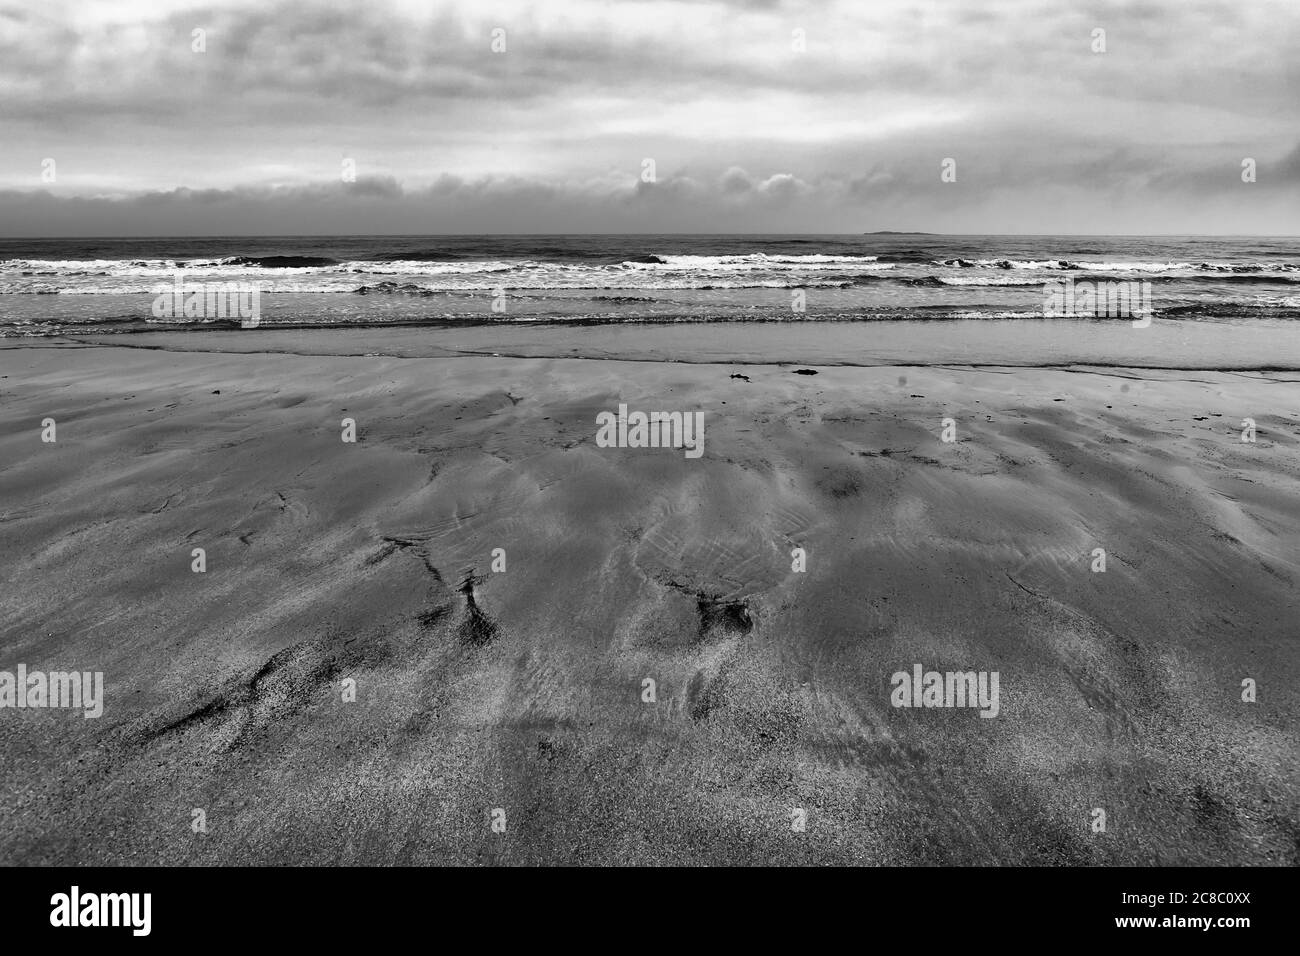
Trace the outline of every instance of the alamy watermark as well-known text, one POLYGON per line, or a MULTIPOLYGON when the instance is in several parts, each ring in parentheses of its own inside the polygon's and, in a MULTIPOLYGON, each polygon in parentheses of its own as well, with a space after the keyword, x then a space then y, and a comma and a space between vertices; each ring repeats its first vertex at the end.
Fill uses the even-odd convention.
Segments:
POLYGON ((130 927, 135 937, 150 936, 152 893, 82 893, 77 885, 73 885, 68 893, 54 894, 50 900, 51 907, 50 924, 54 927, 130 927))
POLYGON ((890 697, 891 705, 896 708, 978 707, 982 718, 996 718, 1000 709, 1000 672, 978 671, 952 672, 925 671, 922 664, 917 663, 910 674, 904 671, 895 672, 889 681, 893 687, 890 697))
POLYGON ((152 306, 152 314, 157 318, 215 319, 219 318, 240 319, 243 328, 255 328, 261 323, 260 290, 256 284, 247 282, 186 282, 178 272, 171 287, 160 286, 155 289, 157 294, 152 306))
POLYGON ((1152 312, 1151 282, 1135 280, 1108 280, 1075 282, 1071 276, 1061 280, 1052 280, 1045 283, 1043 308, 1045 317, 1132 318, 1134 328, 1144 328, 1150 325, 1152 312))
POLYGON ((59 708, 82 709, 84 718, 99 718, 103 712, 103 672, 28 671, 25 664, 18 664, 15 672, 0 671, 0 709, 9 708, 26 709, 59 708))
POLYGON ((703 453, 704 429, 703 412, 648 412, 634 411, 629 413, 626 403, 619 403, 618 412, 604 411, 596 415, 597 430, 596 443, 599 448, 682 448, 687 459, 699 458, 703 453))

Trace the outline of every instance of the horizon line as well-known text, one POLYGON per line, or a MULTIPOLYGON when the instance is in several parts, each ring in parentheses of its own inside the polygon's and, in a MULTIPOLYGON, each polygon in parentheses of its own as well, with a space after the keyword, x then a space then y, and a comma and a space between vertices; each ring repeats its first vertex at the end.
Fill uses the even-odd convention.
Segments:
POLYGON ((815 238, 836 237, 853 238, 899 236, 927 236, 945 238, 1145 238, 1156 239, 1201 238, 1221 239, 1240 238, 1279 239, 1300 239, 1300 233, 1073 233, 1066 232, 1030 233, 999 232, 981 233, 949 233, 922 231, 886 230, 869 232, 830 232, 826 233, 786 232, 522 232, 448 233, 427 232, 413 233, 310 233, 288 234, 238 233, 216 234, 159 234, 137 235, 81 234, 47 236, 0 236, 0 242, 104 239, 121 241, 175 239, 201 240, 232 239, 347 239, 424 238, 575 237, 772 237, 815 238))

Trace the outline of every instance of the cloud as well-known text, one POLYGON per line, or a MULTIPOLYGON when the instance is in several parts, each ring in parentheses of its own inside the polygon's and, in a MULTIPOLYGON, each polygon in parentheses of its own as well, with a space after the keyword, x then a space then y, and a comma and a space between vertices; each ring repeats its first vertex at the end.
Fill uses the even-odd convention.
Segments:
POLYGON ((10 236, 138 235, 430 234, 584 232, 598 233, 747 232, 781 231, 815 233, 929 228, 933 231, 1047 233, 1069 232, 1070 221, 1086 224, 1079 231, 1149 234, 1154 215, 1165 215, 1174 232, 1196 232, 1195 222, 1207 215, 1242 232, 1287 233, 1300 205, 1300 177, 1296 176, 1298 149, 1277 162, 1263 166, 1259 183, 1242 184, 1236 159, 1225 156, 1223 165, 1175 173, 1173 167, 1158 169, 1122 153, 1109 164, 1089 161, 1030 167, 1010 177, 959 164, 957 183, 942 182, 939 165, 906 161, 853 175, 821 174, 807 180, 784 170, 758 175, 736 165, 713 173, 699 169, 666 172, 650 182, 631 177, 547 181, 521 176, 442 176, 427 184, 407 186, 391 176, 361 176, 354 182, 329 181, 275 186, 242 186, 229 189, 175 189, 95 196, 60 195, 52 191, 0 190, 0 221, 10 236), (1191 181, 1199 201, 1184 208, 1181 220, 1167 214, 1191 181))
MULTIPOLYGON (((499 0, 493 4, 378 0, 360 11, 314 0, 84 0, 0 12, 0 187, 21 192, 49 190, 51 207, 73 229, 72 209, 93 217, 98 229, 114 209, 126 225, 142 212, 174 208, 180 188, 228 198, 208 204, 226 214, 251 192, 303 203, 352 160, 361 174, 347 202, 392 213, 393 230, 410 219, 391 199, 452 207, 459 227, 524 220, 546 230, 573 224, 634 222, 648 217, 657 227, 706 221, 705 215, 754 229, 822 222, 888 228, 874 219, 894 215, 921 229, 988 217, 978 231, 1055 220, 1042 206, 1076 210, 1081 229, 1089 201, 1133 203, 1155 232, 1187 227, 1190 207, 1214 208, 1243 156, 1257 157, 1261 170, 1258 193, 1296 184, 1295 131, 1300 119, 1300 7, 1288 0, 1105 0, 1070 10, 1053 0, 994 0, 977 8, 903 0, 793 4, 629 0, 499 0), (938 193, 938 162, 953 157, 959 168, 958 182, 938 193), (650 158, 666 173, 653 185, 637 186, 642 160, 650 158), (56 158, 60 178, 43 183, 41 159, 56 158), (1106 30, 1107 52, 1093 52, 1092 32, 1106 30), (493 29, 504 29, 505 52, 493 53, 493 29), (205 52, 194 52, 194 30, 203 30, 205 52), (542 209, 559 217, 551 227, 537 221, 542 209), (112 206, 92 197, 130 197, 112 206)), ((324 212, 292 206, 301 223, 333 222, 324 212)), ((1260 230, 1279 217, 1265 210, 1258 218, 1260 230)))

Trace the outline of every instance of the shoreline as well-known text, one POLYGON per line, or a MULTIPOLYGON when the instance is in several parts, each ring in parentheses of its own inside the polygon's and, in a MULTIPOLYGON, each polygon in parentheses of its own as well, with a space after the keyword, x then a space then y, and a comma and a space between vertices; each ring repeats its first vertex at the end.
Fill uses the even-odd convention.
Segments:
POLYGON ((518 324, 434 329, 415 327, 384 328, 272 329, 138 333, 0 340, 0 352, 18 349, 107 348, 211 353, 414 358, 493 356, 517 358, 574 358, 702 364, 943 367, 950 366, 1029 368, 1077 367, 1225 371, 1300 372, 1300 332, 1279 324, 1228 324, 1157 320, 1146 329, 1134 329, 1126 322, 1000 319, 871 323, 744 323, 580 326, 518 324))

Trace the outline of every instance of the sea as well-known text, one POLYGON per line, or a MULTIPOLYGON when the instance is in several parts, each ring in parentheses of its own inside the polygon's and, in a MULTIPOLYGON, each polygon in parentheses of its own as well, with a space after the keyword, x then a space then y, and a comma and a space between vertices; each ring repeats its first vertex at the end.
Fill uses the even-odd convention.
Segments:
POLYGON ((1055 321, 1045 304, 1045 290, 1054 283, 1148 282, 1152 314, 1160 320, 1287 326, 1300 316, 1300 239, 1283 237, 1194 237, 960 236, 879 232, 869 235, 566 235, 12 239, 0 240, 0 337, 136 334, 164 330, 233 330, 248 326, 235 317, 157 314, 156 299, 177 285, 193 291, 212 283, 242 283, 259 291, 259 328, 429 327, 560 323, 583 324, 744 322, 1055 321))

